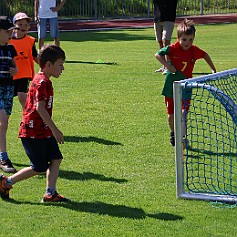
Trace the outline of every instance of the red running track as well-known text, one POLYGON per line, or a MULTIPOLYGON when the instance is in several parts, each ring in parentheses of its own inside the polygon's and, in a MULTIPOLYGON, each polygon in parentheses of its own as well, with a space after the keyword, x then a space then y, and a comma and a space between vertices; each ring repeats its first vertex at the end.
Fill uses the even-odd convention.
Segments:
MULTIPOLYGON (((80 31, 99 30, 127 28, 140 28, 153 27, 153 20, 154 19, 151 18, 147 19, 127 19, 105 20, 101 20, 95 21, 91 20, 61 21, 59 23, 59 27, 60 31, 80 31)), ((237 23, 237 14, 235 13, 233 14, 227 14, 209 15, 193 16, 177 17, 176 19, 176 23, 182 22, 181 21, 185 18, 186 18, 194 20, 195 24, 210 24, 233 23, 237 23)), ((36 31, 37 29, 35 24, 33 23, 31 26, 31 31, 36 31)))

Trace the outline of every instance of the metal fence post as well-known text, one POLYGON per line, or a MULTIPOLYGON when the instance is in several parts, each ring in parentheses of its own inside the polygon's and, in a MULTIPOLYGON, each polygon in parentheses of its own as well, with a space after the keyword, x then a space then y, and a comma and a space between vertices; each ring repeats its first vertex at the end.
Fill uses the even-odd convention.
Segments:
POLYGON ((148 0, 148 19, 150 16, 150 0, 148 0))
POLYGON ((94 18, 97 19, 98 19, 98 0, 94 0, 94 18))
POLYGON ((200 0, 200 15, 203 15, 204 13, 204 0, 200 0))

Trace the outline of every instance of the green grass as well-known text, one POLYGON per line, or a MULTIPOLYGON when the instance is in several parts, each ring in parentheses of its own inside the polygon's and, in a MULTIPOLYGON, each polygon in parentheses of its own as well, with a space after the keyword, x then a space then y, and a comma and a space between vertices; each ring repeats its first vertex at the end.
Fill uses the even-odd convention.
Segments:
MULTIPOLYGON (((158 49, 154 37, 153 28, 148 29, 69 33, 61 33, 61 45, 67 55, 64 74, 58 79, 53 79, 55 94, 53 119, 65 135, 65 143, 60 148, 64 156, 58 181, 58 192, 74 201, 70 204, 41 204, 40 200, 45 190, 45 179, 44 174, 16 184, 11 192, 11 202, 0 201, 0 208, 2 225, 0 236, 8 237, 19 236, 103 236, 107 237, 118 236, 140 237, 151 236, 205 237, 216 236, 235 236, 237 232, 235 224, 237 209, 213 208, 211 204, 205 201, 177 200, 176 195, 174 150, 169 143, 169 133, 161 90, 163 86, 164 76, 153 72, 160 66, 153 56, 158 49), (104 64, 94 63, 99 59, 104 60, 104 64)), ((198 26, 195 43, 209 53, 219 71, 236 67, 236 53, 232 45, 236 38, 236 24, 224 25, 198 26)), ((13 112, 10 120, 8 134, 8 152, 17 169, 28 166, 29 162, 17 137, 21 113, 19 102, 15 98, 13 112)), ((198 61, 194 71, 196 77, 201 73, 209 73, 210 70, 204 61, 198 61)))

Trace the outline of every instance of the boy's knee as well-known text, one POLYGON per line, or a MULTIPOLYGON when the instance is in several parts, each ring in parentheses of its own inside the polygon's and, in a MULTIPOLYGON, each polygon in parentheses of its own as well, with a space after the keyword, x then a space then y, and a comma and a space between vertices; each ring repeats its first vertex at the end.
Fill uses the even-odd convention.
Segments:
POLYGON ((50 165, 41 165, 43 166, 38 167, 40 166, 35 167, 37 166, 31 166, 33 171, 34 171, 40 174, 41 173, 45 173, 47 170, 49 166, 50 165))
POLYGON ((2 119, 0 123, 0 128, 3 129, 7 129, 8 125, 8 119, 2 119))

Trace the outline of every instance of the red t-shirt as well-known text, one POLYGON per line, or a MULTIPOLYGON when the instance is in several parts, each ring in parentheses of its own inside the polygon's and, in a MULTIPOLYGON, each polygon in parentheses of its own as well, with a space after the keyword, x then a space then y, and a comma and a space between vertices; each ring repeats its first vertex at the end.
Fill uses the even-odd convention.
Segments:
POLYGON ((172 98, 173 98, 173 82, 185 79, 192 78, 192 74, 193 70, 196 60, 200 59, 205 57, 206 53, 206 52, 194 45, 193 45, 187 50, 183 50, 179 42, 175 43, 167 46, 159 50, 157 53, 158 54, 162 56, 169 55, 170 63, 178 70, 175 74, 167 72, 165 82, 162 92, 162 95, 172 98))
POLYGON ((192 78, 192 74, 193 70, 196 60, 200 59, 205 57, 206 53, 206 52, 194 45, 193 45, 187 50, 183 50, 179 42, 177 42, 175 43, 170 45, 169 48, 169 52, 168 54, 173 66, 178 70, 184 74, 186 78, 192 78))
POLYGON ((53 96, 53 90, 52 83, 43 73, 39 73, 35 75, 35 76, 30 86, 26 101, 26 106, 25 106, 20 126, 19 135, 20 138, 24 137, 31 138, 37 138, 37 139, 53 137, 52 131, 49 128, 45 123, 36 110, 36 103, 43 100, 45 101, 45 107, 51 117, 52 116, 53 96))

